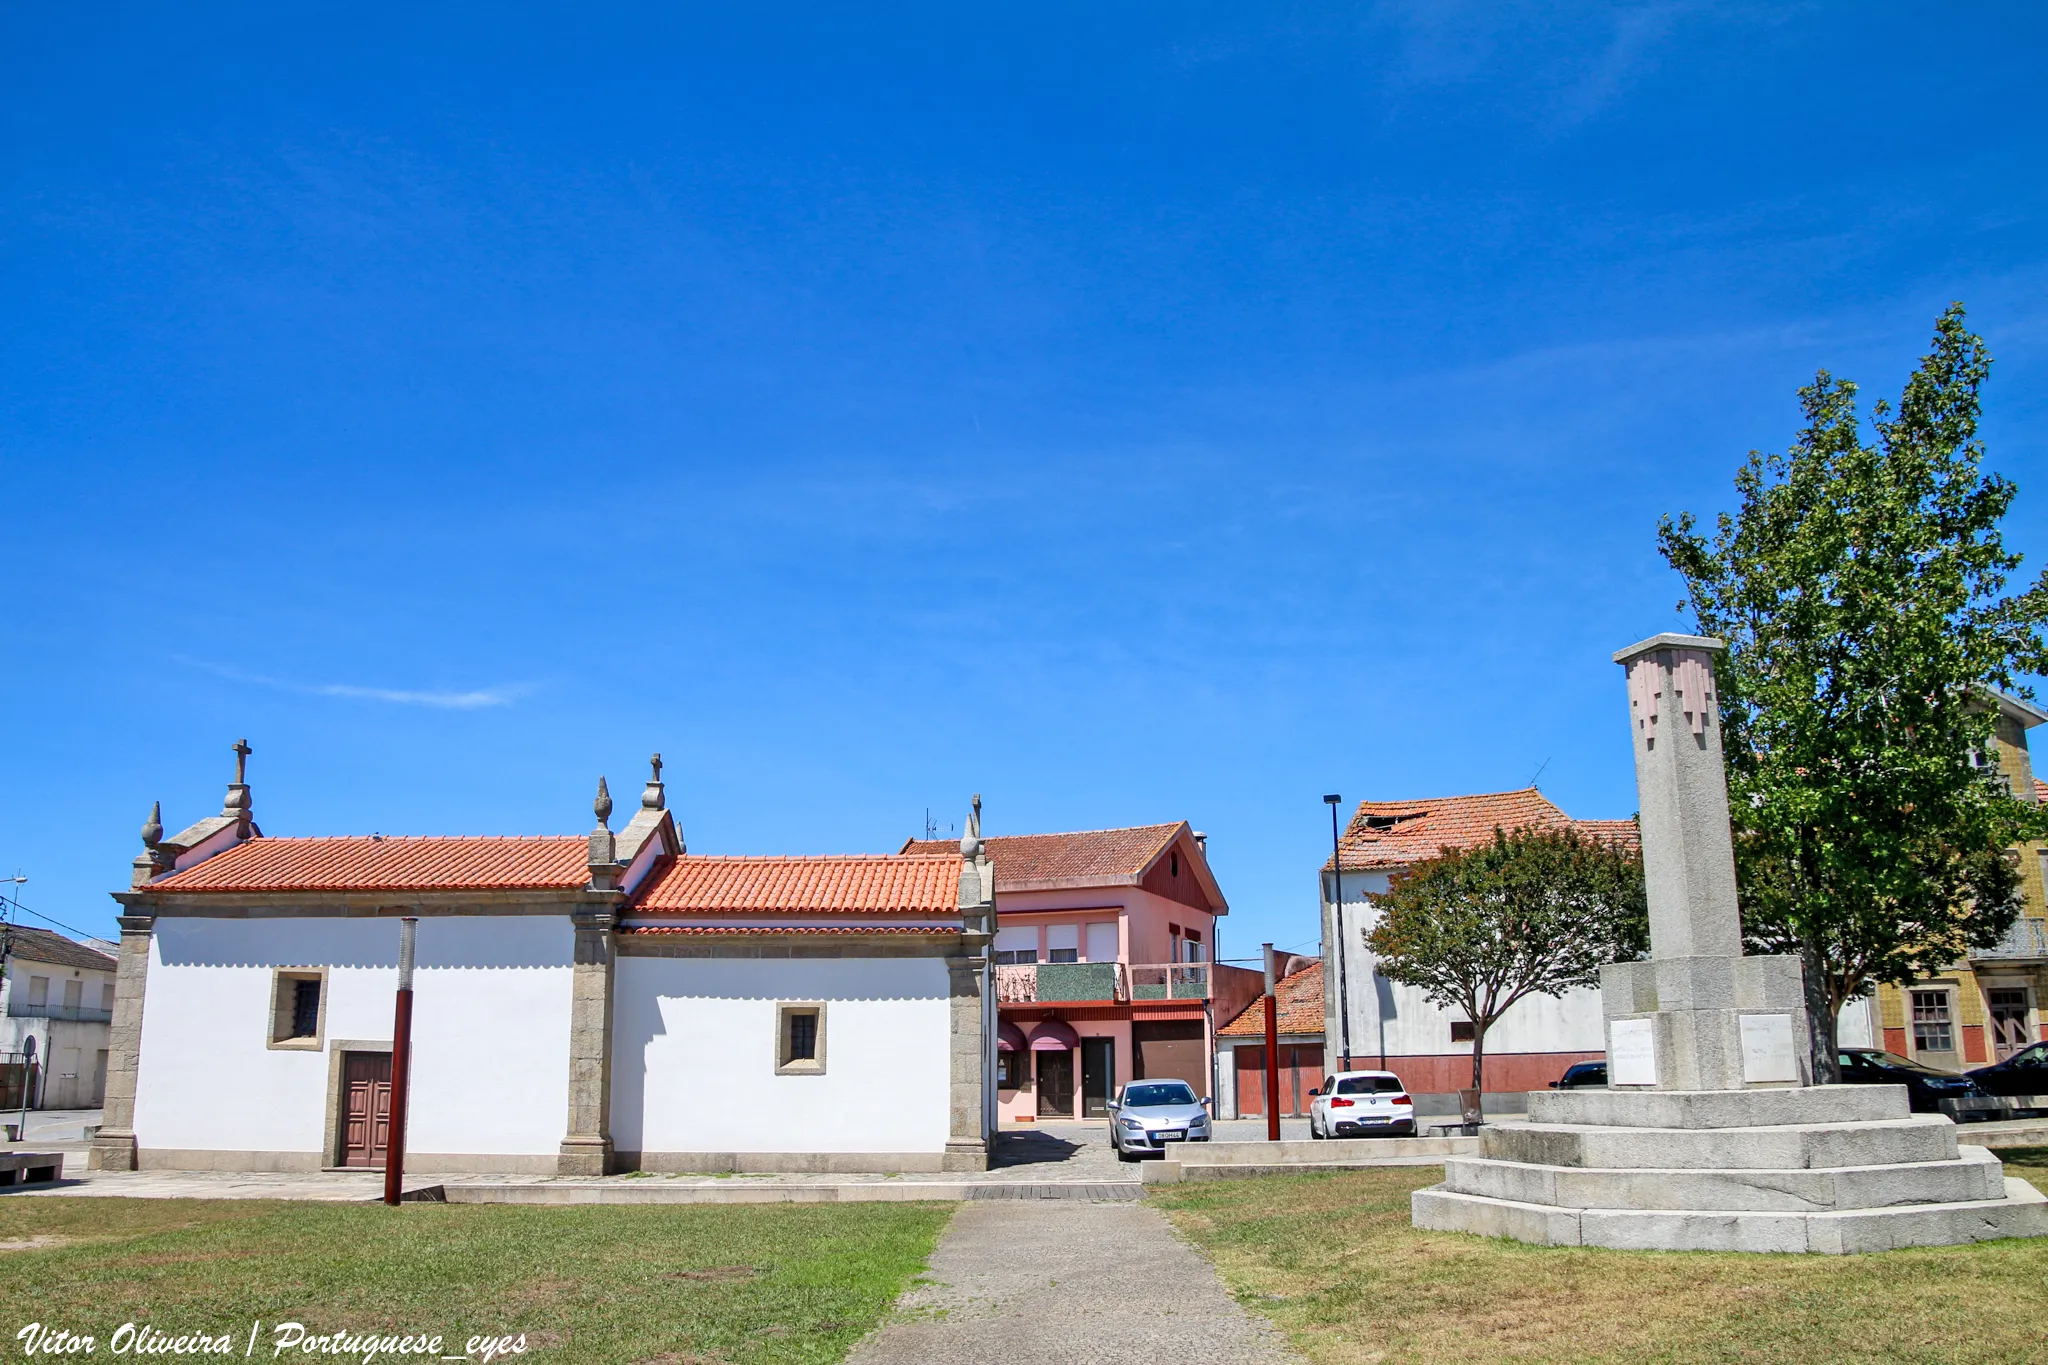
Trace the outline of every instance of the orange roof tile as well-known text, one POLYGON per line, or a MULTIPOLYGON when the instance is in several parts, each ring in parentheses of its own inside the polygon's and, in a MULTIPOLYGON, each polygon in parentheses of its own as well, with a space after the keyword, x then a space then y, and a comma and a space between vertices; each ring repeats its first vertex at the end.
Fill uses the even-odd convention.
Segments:
POLYGON ((1612 844, 1626 851, 1639 853, 1641 845, 1640 827, 1634 818, 1624 819, 1613 819, 1573 820, 1572 824, 1580 833, 1598 841, 1612 844))
POLYGON ((636 898, 633 911, 703 914, 775 913, 810 912, 957 916, 961 861, 956 848, 950 856, 855 855, 819 857, 722 857, 690 855, 676 858, 656 872, 636 898))
MULTIPOLYGON (((1340 842, 1344 871, 1374 871, 1407 866, 1435 857, 1445 848, 1462 849, 1476 847, 1491 841, 1496 828, 1506 830, 1575 828, 1592 837, 1640 846, 1634 820, 1573 820, 1533 788, 1507 792, 1398 801, 1362 801, 1340 842)), ((1324 871, 1330 870, 1330 860, 1324 860, 1324 871)))
MULTIPOLYGON (((1322 963, 1316 962, 1284 978, 1275 985, 1277 1033, 1281 1035, 1322 1035, 1327 1027, 1324 1008, 1322 963)), ((1263 997, 1259 997, 1217 1032, 1220 1037, 1264 1037, 1263 997)))
POLYGON ((588 884, 588 839, 574 836, 510 837, 444 837, 358 836, 297 838, 257 837, 232 846, 193 866, 148 883, 148 891, 235 892, 431 891, 498 889, 571 889, 588 884))
POLYGON ((2048 803, 2048 782, 2037 778, 2033 784, 2033 790, 2037 804, 2048 803))
POLYGON ((856 924, 852 925, 644 925, 621 927, 616 933, 631 936, 681 936, 755 934, 761 933, 815 935, 884 934, 951 934, 959 931, 957 925, 891 924, 856 924))
MULTIPOLYGON (((1037 889, 1049 886, 1135 882, 1187 825, 1178 823, 1104 830, 988 837, 984 843, 996 870, 996 891, 1037 889)), ((959 841, 908 839, 901 851, 907 854, 934 854, 949 850, 958 858, 959 841)))

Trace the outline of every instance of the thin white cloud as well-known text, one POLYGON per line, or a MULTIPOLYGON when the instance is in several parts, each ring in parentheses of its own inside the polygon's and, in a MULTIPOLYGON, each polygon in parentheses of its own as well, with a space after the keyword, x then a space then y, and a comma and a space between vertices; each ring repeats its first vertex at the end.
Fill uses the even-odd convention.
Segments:
POLYGON ((508 706, 531 689, 529 684, 507 684, 463 690, 407 689, 376 687, 345 683, 303 683, 247 672, 207 661, 178 656, 180 661, 227 679, 305 695, 335 697, 441 709, 468 710, 508 706))

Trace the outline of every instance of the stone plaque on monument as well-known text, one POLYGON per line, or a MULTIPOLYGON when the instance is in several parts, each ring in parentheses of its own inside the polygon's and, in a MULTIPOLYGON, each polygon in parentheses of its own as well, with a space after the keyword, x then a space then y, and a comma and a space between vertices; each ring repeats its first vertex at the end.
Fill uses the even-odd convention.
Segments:
POLYGON ((1739 1019, 1745 1083, 1780 1082, 1797 1082, 1800 1076, 1794 1038, 1793 1019, 1791 1014, 1745 1014, 1739 1019))
POLYGON ((1609 1085, 1614 1086, 1654 1086, 1657 1082, 1654 1027, 1649 1019, 1618 1019, 1610 1023, 1609 1062, 1609 1085))

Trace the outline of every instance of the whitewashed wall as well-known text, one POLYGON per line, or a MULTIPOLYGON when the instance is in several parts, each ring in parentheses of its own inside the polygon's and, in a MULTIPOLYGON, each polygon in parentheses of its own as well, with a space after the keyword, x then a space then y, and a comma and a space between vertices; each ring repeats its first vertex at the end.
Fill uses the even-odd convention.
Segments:
MULTIPOLYGON (((388 1042, 392 1035, 399 925, 394 919, 158 919, 147 982, 136 1112, 137 1141, 141 1148, 324 1154, 331 1045, 337 1040, 388 1042), (274 967, 329 967, 322 1050, 269 1048, 274 967)), ((418 929, 409 1151, 420 1154, 555 1155, 566 1127, 573 932, 566 916, 424 917, 418 929)))
MULTIPOLYGON (((1464 1016, 1431 1004, 1423 990, 1378 978, 1369 969, 1374 959, 1363 941, 1377 921, 1378 908, 1364 897, 1387 890, 1387 875, 1347 873, 1343 880, 1344 986, 1354 1056, 1378 1051, 1382 1022, 1389 1056, 1470 1055, 1471 1043, 1450 1041, 1450 1024, 1464 1016)), ((1541 996, 1518 1001, 1487 1033, 1488 1054, 1532 1052, 1602 1052, 1606 1048, 1600 994, 1596 988, 1584 988, 1556 998, 1541 996)), ((1326 990, 1337 974, 1331 907, 1324 901, 1326 990)), ((1331 1046, 1336 1048, 1339 1034, 1331 1034, 1331 1046)))
POLYGON ((615 1149, 648 1153, 942 1153, 949 1130, 949 987, 946 966, 939 959, 691 959, 620 957, 614 983, 614 1050, 611 1125, 615 1149), (814 1076, 775 1075, 778 1002, 826 1001, 825 1074, 814 1076))
POLYGON ((1839 1047, 1862 1047, 1869 1048, 1882 1046, 1873 1017, 1874 999, 1867 997, 1849 1001, 1839 1013, 1837 1021, 1837 1042, 1839 1047))

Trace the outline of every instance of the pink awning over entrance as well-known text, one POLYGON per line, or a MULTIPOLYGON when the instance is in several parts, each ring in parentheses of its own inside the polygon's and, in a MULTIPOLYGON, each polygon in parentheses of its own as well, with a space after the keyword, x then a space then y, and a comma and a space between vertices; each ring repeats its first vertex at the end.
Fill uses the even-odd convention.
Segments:
POLYGON ((999 1024, 998 1041, 998 1051, 1013 1052, 1028 1051, 1027 1039, 1021 1028, 1012 1022, 1005 1020, 999 1024))
POLYGON ((1038 1024, 1031 1034, 1029 1046, 1031 1051, 1064 1051, 1079 1047, 1079 1037, 1070 1025, 1059 1019, 1047 1019, 1038 1024))

